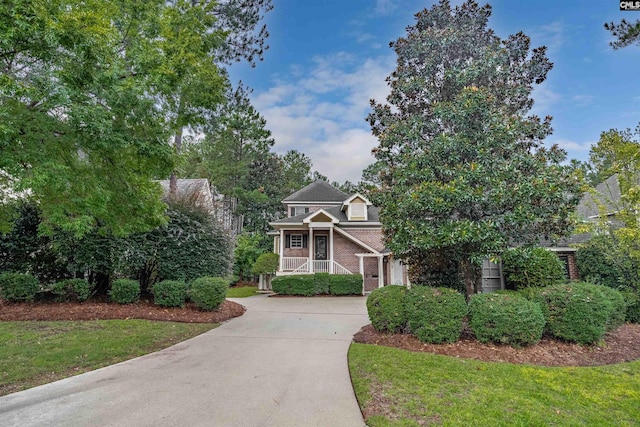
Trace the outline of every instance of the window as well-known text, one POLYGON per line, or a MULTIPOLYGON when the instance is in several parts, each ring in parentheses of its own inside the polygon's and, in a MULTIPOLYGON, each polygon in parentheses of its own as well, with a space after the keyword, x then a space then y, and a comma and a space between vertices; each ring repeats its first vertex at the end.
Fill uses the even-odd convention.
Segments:
POLYGON ((291 214, 292 218, 294 216, 305 214, 305 213, 309 213, 309 208, 307 207, 301 207, 297 206, 291 208, 291 214))
POLYGON ((363 203, 351 203, 350 205, 351 219, 361 219, 366 220, 366 205, 363 203))
POLYGON ((291 234, 290 237, 290 247, 293 248, 303 248, 303 238, 301 234, 291 234))

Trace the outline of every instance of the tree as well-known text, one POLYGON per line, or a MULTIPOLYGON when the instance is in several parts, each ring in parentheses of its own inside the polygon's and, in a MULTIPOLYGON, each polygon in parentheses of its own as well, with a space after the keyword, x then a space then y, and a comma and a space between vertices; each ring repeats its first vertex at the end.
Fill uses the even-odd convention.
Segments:
POLYGON ((617 24, 613 22, 603 24, 605 28, 612 33, 616 40, 610 43, 614 50, 626 47, 633 44, 637 44, 640 45, 640 20, 636 20, 636 23, 625 21, 627 20, 623 19, 617 24))
POLYGON ((443 251, 457 260, 468 296, 480 289, 480 263, 483 258, 500 253, 512 243, 531 243, 542 237, 557 237, 567 234, 571 226, 570 214, 578 203, 581 184, 562 163, 566 153, 557 147, 545 148, 542 140, 551 133, 551 116, 543 119, 527 114, 534 103, 530 96, 534 84, 541 84, 552 66, 543 47, 530 50, 530 39, 521 32, 501 41, 486 25, 492 8, 468 1, 452 10, 448 1, 441 2, 416 14, 416 24, 407 28, 407 36, 390 44, 397 54, 397 68, 388 79, 391 89, 387 104, 371 103, 373 110, 368 119, 380 145, 374 150, 381 186, 373 194, 374 201, 381 209, 380 216, 388 246, 396 256, 412 264, 419 264, 432 253, 443 251))

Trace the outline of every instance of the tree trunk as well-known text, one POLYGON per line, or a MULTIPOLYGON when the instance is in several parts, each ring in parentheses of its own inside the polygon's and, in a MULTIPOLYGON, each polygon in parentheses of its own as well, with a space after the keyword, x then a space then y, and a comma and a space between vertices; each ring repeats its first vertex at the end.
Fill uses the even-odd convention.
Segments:
POLYGON ((481 291, 481 276, 479 273, 478 268, 470 259, 465 257, 460 262, 460 270, 462 274, 466 293, 466 298, 468 299, 474 294, 481 291))

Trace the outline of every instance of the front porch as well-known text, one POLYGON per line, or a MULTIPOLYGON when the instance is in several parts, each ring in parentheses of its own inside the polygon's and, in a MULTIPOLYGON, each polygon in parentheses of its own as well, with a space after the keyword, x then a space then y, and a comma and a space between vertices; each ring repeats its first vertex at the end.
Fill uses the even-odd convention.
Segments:
POLYGON ((296 274, 314 273, 345 274, 354 274, 352 272, 334 260, 313 260, 307 257, 281 257, 281 265, 277 275, 296 274))

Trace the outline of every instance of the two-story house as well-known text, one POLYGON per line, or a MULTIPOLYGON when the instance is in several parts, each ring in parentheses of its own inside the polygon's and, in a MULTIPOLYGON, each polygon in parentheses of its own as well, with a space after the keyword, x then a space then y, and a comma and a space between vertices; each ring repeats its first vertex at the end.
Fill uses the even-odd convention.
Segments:
POLYGON ((376 288, 391 284, 404 285, 408 283, 406 268, 400 261, 395 260, 384 244, 381 224, 378 217, 378 209, 365 197, 358 193, 349 195, 321 180, 317 180, 282 200, 287 212, 287 217, 270 223, 275 230, 269 233, 274 237, 274 252, 280 255, 280 264, 276 275, 299 274, 309 274, 319 272, 334 274, 361 274, 363 278, 363 292, 369 292, 376 288))

